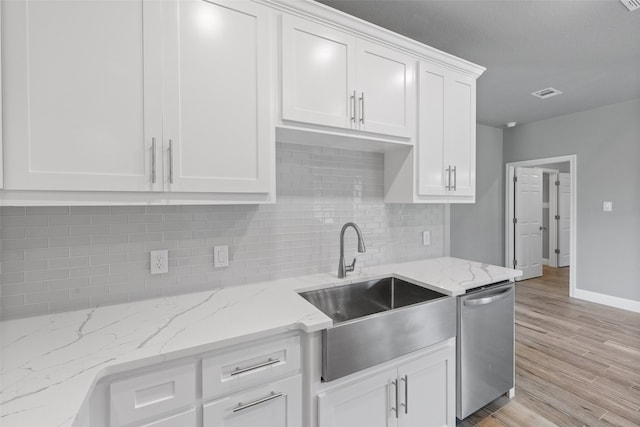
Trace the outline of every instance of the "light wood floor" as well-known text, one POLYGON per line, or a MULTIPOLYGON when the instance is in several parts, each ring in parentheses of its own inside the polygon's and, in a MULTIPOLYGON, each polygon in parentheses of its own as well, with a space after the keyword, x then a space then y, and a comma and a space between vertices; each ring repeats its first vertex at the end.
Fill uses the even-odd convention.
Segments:
POLYGON ((568 298, 568 268, 556 269, 545 266, 543 277, 519 282, 516 287, 516 396, 512 400, 502 397, 460 422, 457 426, 532 426, 536 427, 555 426, 640 426, 640 314, 568 298))

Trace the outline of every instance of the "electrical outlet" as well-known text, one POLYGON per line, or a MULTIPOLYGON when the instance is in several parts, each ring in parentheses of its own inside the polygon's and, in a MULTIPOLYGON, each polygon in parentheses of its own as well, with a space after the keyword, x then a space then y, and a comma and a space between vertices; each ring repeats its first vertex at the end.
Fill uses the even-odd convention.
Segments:
POLYGON ((220 268, 229 266, 229 262, 228 245, 222 246, 214 246, 214 268, 220 268))
POLYGON ((430 231, 423 231, 422 234, 422 240, 423 246, 428 246, 431 244, 430 241, 430 231))
POLYGON ((150 252, 150 270, 151 274, 159 274, 168 273, 168 250, 158 250, 150 252))
POLYGON ((611 212, 613 209, 613 203, 610 201, 607 201, 603 202, 603 211, 607 212, 611 212))

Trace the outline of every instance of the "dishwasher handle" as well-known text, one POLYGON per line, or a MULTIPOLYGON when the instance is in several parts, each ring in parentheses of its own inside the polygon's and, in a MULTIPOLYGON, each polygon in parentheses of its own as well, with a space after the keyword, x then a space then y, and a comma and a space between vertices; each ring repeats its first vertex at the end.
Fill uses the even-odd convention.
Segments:
POLYGON ((490 304, 501 300, 506 298, 509 294, 513 292, 513 287, 509 288, 499 293, 489 296, 470 299, 465 300, 464 303, 465 306, 478 306, 490 304))

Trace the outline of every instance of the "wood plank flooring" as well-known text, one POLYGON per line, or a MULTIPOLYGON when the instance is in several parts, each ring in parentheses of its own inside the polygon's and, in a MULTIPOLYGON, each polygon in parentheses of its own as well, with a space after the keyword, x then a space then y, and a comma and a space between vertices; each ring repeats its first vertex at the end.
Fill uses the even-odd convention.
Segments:
POLYGON ((569 298, 568 268, 557 269, 545 266, 543 277, 519 282, 516 287, 516 396, 512 400, 502 397, 458 423, 458 427, 528 426, 537 427, 554 426, 640 426, 640 314, 569 298))

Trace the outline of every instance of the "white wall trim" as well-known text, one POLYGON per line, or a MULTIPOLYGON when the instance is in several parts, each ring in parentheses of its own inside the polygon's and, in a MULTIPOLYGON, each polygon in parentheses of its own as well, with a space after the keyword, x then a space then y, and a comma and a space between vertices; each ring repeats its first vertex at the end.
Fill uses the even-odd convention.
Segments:
POLYGON ((549 265, 549 259, 547 258, 542 258, 542 264, 545 265, 549 265))
POLYGON ((640 313, 640 301, 617 297, 595 292, 580 289, 576 289, 573 296, 575 298, 612 307, 630 311, 640 313))
POLYGON ((570 268, 569 281, 570 285, 569 296, 576 297, 578 272, 577 255, 577 184, 578 180, 577 173, 577 154, 564 156, 527 160, 526 161, 510 162, 505 164, 506 179, 505 192, 505 266, 511 266, 514 255, 514 240, 512 223, 510 219, 513 218, 513 203, 511 203, 514 188, 513 179, 515 167, 527 167, 536 166, 554 163, 569 162, 572 176, 571 182, 570 237, 570 268))

